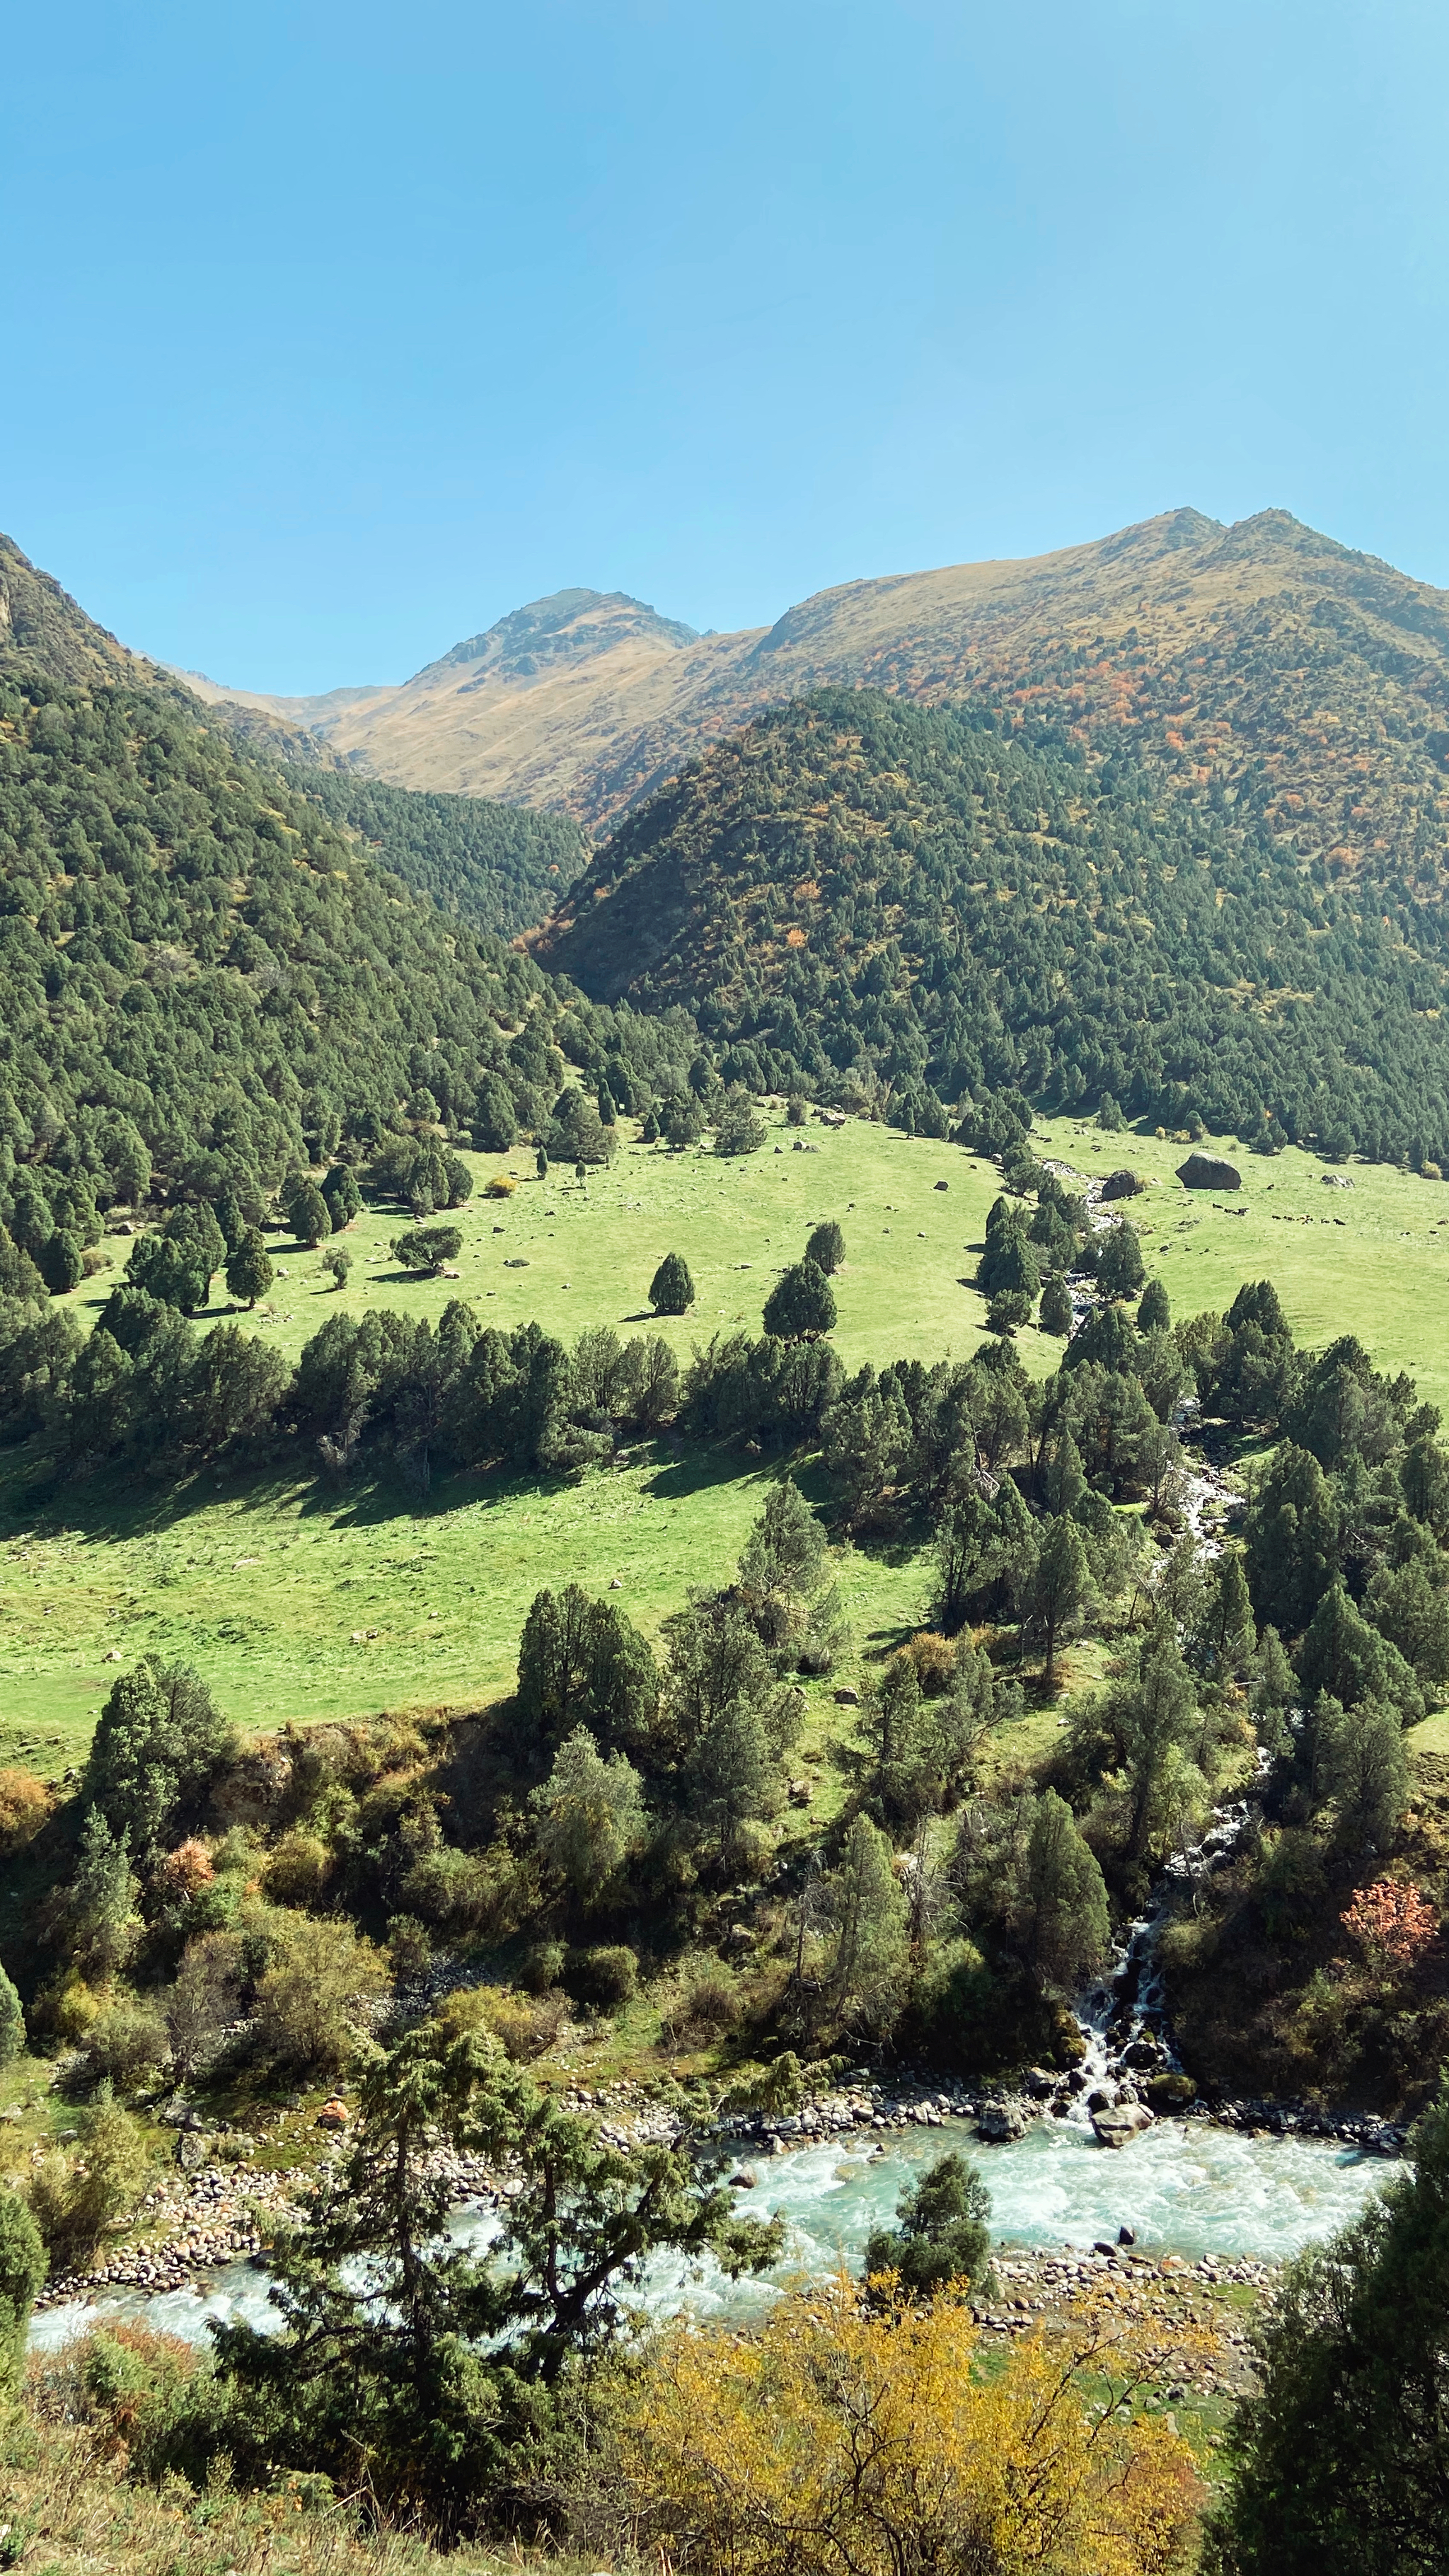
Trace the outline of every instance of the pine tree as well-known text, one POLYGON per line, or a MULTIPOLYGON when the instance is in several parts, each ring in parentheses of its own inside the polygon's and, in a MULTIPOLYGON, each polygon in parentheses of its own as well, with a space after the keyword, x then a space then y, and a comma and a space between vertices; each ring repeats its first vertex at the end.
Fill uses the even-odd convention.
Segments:
POLYGON ((784 1272, 765 1303, 763 1319, 765 1333, 775 1339, 789 1341, 816 1338, 832 1330, 837 1318, 834 1294, 823 1271, 808 1257, 784 1272))
POLYGON ((950 2284, 979 2285, 990 2258, 990 2199, 983 2181, 963 2156, 953 2152, 934 2163, 914 2186, 908 2186, 897 2201, 897 2228, 874 2230, 867 2240, 862 2271, 866 2279, 893 2272, 901 2289, 912 2299, 930 2298, 950 2284))
POLYGON ((0 2069, 12 2062, 25 2046, 26 2030, 23 2009, 18 1991, 4 1969, 0 1966, 0 2069))
POLYGON ((1449 2095, 1442 2092, 1414 2129, 1403 2166, 1352 2225, 1290 2263, 1253 2336, 1258 2386, 1237 2408, 1227 2432, 1227 2491, 1211 2518, 1206 2564, 1220 2576, 1427 2576, 1444 2564, 1446 2450, 1449 2386, 1443 2319, 1449 2311, 1449 2095))
POLYGON ((0 2184, 0 2394, 15 2394, 24 2374, 28 2333, 33 2303, 45 2279, 48 2264, 42 2238, 29 2208, 15 2190, 0 2184))
POLYGON ((906 1901, 893 1871, 891 1847, 885 1835, 864 1816, 857 1816, 849 1829, 841 1862, 832 1885, 835 1936, 829 1974, 830 1996, 845 2022, 884 2030, 895 2017, 905 1985, 909 1954, 906 1901))
POLYGON ((1036 1802, 1027 1850, 1023 1893, 1031 1918, 1026 1942, 1032 1964, 1044 1981, 1070 1993, 1101 1966, 1110 1949, 1110 1916, 1105 1884, 1099 1864, 1078 1829, 1069 1807, 1056 1791, 1047 1788, 1036 1802))
POLYGON ((1135 1293, 1145 1279, 1145 1270, 1139 1237, 1134 1227, 1120 1220, 1108 1234, 1102 1246, 1097 1275, 1098 1285, 1104 1296, 1114 1300, 1125 1298, 1135 1293))
POLYGON ((1154 1331, 1169 1331, 1171 1324, 1170 1303, 1166 1289, 1160 1280, 1154 1278, 1147 1282, 1142 1294, 1137 1313, 1137 1329, 1144 1334, 1154 1331))
POLYGON ((682 1316, 694 1302, 695 1290, 687 1265, 681 1255, 671 1252, 661 1262, 650 1285, 649 1300, 656 1314, 682 1316))
POLYGON ((1063 1278, 1056 1273, 1046 1280, 1042 1292, 1038 1318, 1041 1331, 1058 1338, 1065 1338, 1072 1330, 1073 1311, 1070 1293, 1063 1278))
POLYGON ((808 1239, 804 1259, 813 1261, 827 1277, 832 1276, 844 1263, 846 1256, 845 1240, 839 1224, 833 1220, 827 1220, 815 1227, 808 1239))
POLYGON ((1041 1643, 1043 1654, 1043 1683, 1049 1692, 1055 1685, 1055 1659, 1059 1643, 1088 1602, 1091 1586, 1086 1547, 1079 1527, 1064 1515, 1049 1522, 1041 1540, 1026 1597, 1025 1612, 1028 1628, 1041 1643))
POLYGON ((235 1301, 246 1303, 249 1309, 254 1308, 258 1297, 267 1295, 273 1284, 274 1274, 264 1237, 258 1228, 248 1228, 227 1263, 225 1275, 228 1292, 235 1301))

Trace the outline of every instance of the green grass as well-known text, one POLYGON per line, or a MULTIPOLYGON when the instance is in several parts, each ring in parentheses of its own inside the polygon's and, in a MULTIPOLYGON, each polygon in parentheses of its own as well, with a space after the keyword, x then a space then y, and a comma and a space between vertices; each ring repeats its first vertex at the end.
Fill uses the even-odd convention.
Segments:
MULTIPOLYGON (((342 1239, 354 1258, 353 1276, 340 1294, 320 1267, 321 1255, 298 1251, 283 1234, 272 1238, 272 1258, 288 1275, 245 1322, 292 1358, 333 1310, 361 1313, 378 1304, 436 1318, 451 1296, 469 1299, 485 1322, 508 1330, 533 1319, 568 1340, 597 1323, 665 1332, 683 1359, 694 1341, 740 1326, 759 1332, 763 1305, 778 1271, 801 1256, 808 1231, 823 1218, 837 1218, 846 1233, 848 1263, 835 1284, 840 1317, 835 1341, 847 1366, 889 1361, 907 1348, 965 1356, 981 1337, 983 1306, 967 1280, 999 1180, 994 1170, 955 1149, 857 1121, 835 1131, 815 1122, 798 1131, 771 1113, 767 1146, 751 1156, 723 1160, 700 1148, 676 1154, 638 1143, 635 1122, 620 1121, 624 1143, 613 1165, 579 1185, 563 1166, 538 1182, 530 1147, 500 1157, 465 1156, 479 1184, 471 1202, 445 1219, 463 1232, 459 1280, 416 1280, 400 1270, 388 1246, 411 1222, 398 1210, 365 1210, 342 1239), (655 1320, 646 1306, 648 1286, 663 1255, 681 1251, 696 1283, 696 1303, 686 1318, 655 1320), (482 1187, 494 1174, 511 1174, 519 1184, 511 1201, 485 1200, 482 1187)), ((68 1301, 83 1320, 100 1312, 115 1272, 88 1283, 68 1301)), ((218 1279, 214 1316, 233 1314, 218 1279)), ((113 1240, 105 1246, 120 1270, 128 1247, 113 1240)))
MULTIPOLYGON (((85 1517, 72 1505, 60 1526, 6 1539, 0 1554, 0 1758, 53 1776, 81 1758, 112 1671, 149 1652, 194 1662, 238 1722, 260 1728, 395 1709, 479 1707, 511 1686, 519 1629, 537 1589, 576 1580, 597 1593, 619 1581, 618 1603, 651 1636, 692 1585, 718 1582, 730 1573, 773 1475, 736 1456, 675 1460, 666 1453, 569 1483, 462 1478, 440 1483, 423 1506, 379 1490, 351 1496, 323 1488, 255 1484, 177 1503, 143 1497, 85 1517)), ((926 1567, 907 1553, 843 1552, 837 1565, 859 1659, 921 1620, 926 1567)))
MULTIPOLYGON (((1244 1279, 1272 1278, 1300 1345, 1320 1346, 1341 1333, 1355 1332, 1381 1367, 1410 1372, 1424 1397, 1449 1410, 1449 1191, 1443 1183, 1356 1162, 1336 1168, 1297 1148, 1271 1158, 1257 1157, 1227 1140, 1209 1140, 1204 1150, 1227 1154, 1241 1172, 1243 1187, 1236 1193, 1184 1191, 1174 1174, 1189 1149, 1185 1143, 1126 1134, 1106 1135, 1076 1120, 1038 1121, 1033 1150, 1061 1158, 1088 1176, 1126 1165, 1160 1185, 1127 1206, 1142 1231, 1148 1271, 1164 1280, 1175 1321, 1205 1309, 1224 1309, 1244 1279), (1354 1182, 1352 1191, 1324 1186, 1333 1170, 1354 1182)), ((1023 1354, 1029 1358, 1036 1336, 1022 1336, 1023 1354)))
MULTIPOLYGON (((151 1651, 194 1660, 238 1721, 256 1727, 397 1709, 479 1707, 509 1686, 521 1619, 539 1586, 574 1580, 600 1592, 618 1580, 621 1604, 649 1635, 690 1587, 728 1574, 776 1467, 737 1453, 682 1457, 665 1444, 577 1485, 454 1477, 420 1503, 386 1487, 342 1492, 310 1479, 229 1481, 182 1494, 80 1485, 35 1521, 19 1469, 0 1488, 0 1756, 55 1775, 80 1758, 113 1669, 151 1651)), ((794 1131, 772 1116, 767 1147, 737 1162, 642 1147, 631 1126, 613 1168, 579 1187, 568 1173, 533 1179, 531 1153, 473 1160, 480 1182, 499 1169, 520 1176, 512 1201, 473 1200, 462 1212, 462 1281, 414 1281, 399 1273, 386 1248, 406 1220, 369 1209, 347 1234, 357 1267, 340 1297, 312 1254, 277 1250, 288 1275, 253 1324, 292 1356, 330 1311, 384 1303, 436 1316, 450 1296, 465 1295, 491 1323, 536 1319, 567 1338, 600 1321, 652 1331, 644 1293, 665 1250, 683 1251, 699 1292, 691 1315, 662 1325, 682 1356, 715 1329, 758 1328, 769 1285, 820 1217, 836 1216, 847 1234, 835 1340, 845 1362, 969 1354, 981 1337, 984 1302, 968 1285, 998 1175, 958 1150, 863 1123, 794 1131)), ((1088 1173, 1128 1162, 1160 1185, 1131 1208, 1177 1316, 1226 1305, 1243 1278, 1271 1276, 1302 1342, 1356 1330, 1381 1364, 1405 1368, 1449 1411, 1449 1202, 1440 1183, 1353 1164, 1353 1192, 1326 1189, 1317 1159, 1291 1149, 1272 1161, 1236 1154, 1245 1185, 1237 1195, 1183 1193, 1173 1174, 1185 1147, 1060 1120, 1038 1123, 1035 1146, 1088 1173)), ((839 1563, 856 1644, 845 1678, 926 1613, 927 1567, 908 1550, 857 1551, 839 1563)), ((1018 1344, 1034 1372, 1054 1366, 1061 1345, 1030 1330, 1018 1344)), ((75 1294, 76 1311, 93 1318, 111 1281, 105 1276, 75 1294)))

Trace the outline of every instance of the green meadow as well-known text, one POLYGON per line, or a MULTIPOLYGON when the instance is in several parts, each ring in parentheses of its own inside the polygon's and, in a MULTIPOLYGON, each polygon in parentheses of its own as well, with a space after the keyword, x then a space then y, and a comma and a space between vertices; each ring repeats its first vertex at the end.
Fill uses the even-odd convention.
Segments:
MULTIPOLYGON (((1174 1175, 1189 1149, 1186 1144, 1127 1133, 1105 1136, 1076 1120, 1039 1121, 1032 1142, 1038 1154, 1058 1157, 1088 1176, 1128 1165, 1154 1186, 1127 1206, 1141 1232, 1147 1268, 1166 1285, 1175 1318, 1226 1306, 1243 1279, 1271 1277, 1300 1344, 1317 1347, 1346 1332, 1358 1334, 1378 1365, 1412 1374, 1423 1396, 1449 1412, 1449 1186, 1381 1165, 1327 1166, 1313 1154, 1290 1148, 1275 1157, 1259 1157, 1227 1140, 1208 1139, 1203 1149, 1232 1159, 1243 1178, 1238 1192, 1186 1192, 1174 1175)), ((1022 1336, 1025 1357, 1039 1336, 1022 1336)))
MULTIPOLYGON (((726 1576, 777 1468, 736 1451, 703 1458, 664 1441, 578 1483, 466 1478, 441 1479, 425 1501, 390 1487, 335 1488, 305 1471, 166 1490, 84 1484, 34 1500, 23 1461, 0 1480, 0 1758, 59 1773, 79 1758, 113 1670, 147 1651, 195 1661, 236 1719, 258 1728, 395 1709, 477 1708, 509 1687, 520 1623, 537 1588, 572 1580, 618 1597, 647 1634, 697 1585, 726 1576)), ((277 1286, 250 1323, 292 1357, 330 1311, 386 1303, 433 1315, 459 1294, 506 1327, 534 1318, 566 1339, 595 1323, 668 1332, 682 1358, 711 1332, 758 1326, 770 1284, 820 1218, 837 1217, 848 1239, 835 1339, 846 1363, 969 1354, 982 1336, 983 1303, 969 1283, 998 1175, 960 1150, 862 1122, 796 1131, 772 1117, 765 1149, 738 1161, 642 1146, 630 1127, 613 1167, 581 1184, 561 1169, 538 1181, 530 1151, 472 1159, 479 1189, 458 1218, 464 1238, 457 1280, 413 1281, 388 1249, 408 1220, 370 1208, 346 1234, 354 1271, 340 1294, 312 1255, 274 1238, 277 1286), (660 1257, 682 1251, 698 1289, 690 1316, 656 1325, 645 1294, 660 1257), (511 1199, 483 1196, 493 1174, 517 1180, 511 1199)), ((1235 1195, 1185 1193, 1173 1175, 1185 1146, 1058 1120, 1038 1123, 1035 1147, 1089 1175, 1128 1162, 1155 1185, 1130 1208, 1177 1315, 1225 1306, 1244 1277, 1272 1276, 1302 1342, 1355 1330, 1380 1363, 1407 1369, 1449 1411, 1449 1199, 1442 1185, 1377 1167, 1348 1166, 1353 1190, 1330 1188, 1312 1155, 1236 1156, 1245 1186, 1235 1195)), ((855 1633, 851 1668, 812 1690, 819 1701, 925 1615, 929 1569, 908 1548, 844 1550, 837 1569, 855 1633)), ((1030 1330, 1019 1341, 1027 1366, 1046 1371, 1061 1346, 1030 1330)), ((74 1296, 93 1318, 111 1282, 106 1273, 74 1296)))
MULTIPOLYGON (((470 1478, 441 1479, 424 1502, 391 1488, 337 1489, 309 1474, 157 1491, 79 1486, 28 1511, 23 1469, 0 1485, 0 1758, 60 1772, 80 1757, 110 1677, 107 1662, 154 1652, 195 1661, 236 1719, 256 1727, 406 1708, 475 1708, 509 1687, 522 1618, 540 1586, 575 1580, 601 1592, 617 1582, 622 1606, 651 1635, 692 1584, 716 1583, 730 1571, 777 1468, 734 1452, 703 1460, 663 1442, 579 1483, 470 1478)), ((506 1327, 534 1318, 567 1339, 598 1323, 668 1332, 683 1361, 695 1342, 738 1325, 757 1332, 768 1288, 822 1216, 839 1217, 849 1258, 836 1284, 844 1360, 967 1354, 981 1337, 982 1301, 968 1284, 997 1175, 954 1149, 863 1124, 796 1131, 774 1118, 766 1147, 738 1161, 640 1146, 631 1128, 613 1167, 580 1185, 563 1169, 537 1180, 532 1151, 472 1160, 479 1190, 456 1218, 464 1235, 459 1280, 413 1281, 388 1249, 408 1219, 369 1208, 346 1233, 354 1271, 340 1295, 314 1256, 273 1238, 277 1286, 249 1322, 292 1357, 331 1311, 386 1303, 434 1316, 456 1295, 506 1327), (689 1317, 655 1323, 645 1292, 667 1250, 684 1252, 698 1292, 689 1317), (513 1174, 518 1189, 503 1203, 482 1195, 493 1174, 513 1174)), ((878 1653, 924 1615, 927 1569, 908 1550, 844 1551, 837 1569, 859 1656, 878 1653)), ((77 1310, 95 1317, 114 1273, 75 1293, 77 1310)), ((106 1245, 120 1267, 124 1240, 106 1245)))

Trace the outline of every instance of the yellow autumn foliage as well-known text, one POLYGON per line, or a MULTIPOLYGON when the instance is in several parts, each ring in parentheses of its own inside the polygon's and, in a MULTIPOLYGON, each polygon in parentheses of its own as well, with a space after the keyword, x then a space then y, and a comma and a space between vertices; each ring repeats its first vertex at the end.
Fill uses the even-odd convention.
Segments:
POLYGON ((948 2293, 927 2306, 865 2305, 858 2285, 844 2277, 829 2290, 782 2300, 757 2336, 675 2330, 666 2337, 629 2410, 623 2453, 640 2540, 672 2563, 733 2576, 1104 2576, 1164 2576, 1188 2562, 1201 2492, 1189 2447, 1162 2421, 1133 2411, 1150 2371, 1144 2349, 1104 2308, 1085 2307, 1052 2332, 1037 2330, 984 2359, 969 2309, 948 2293))

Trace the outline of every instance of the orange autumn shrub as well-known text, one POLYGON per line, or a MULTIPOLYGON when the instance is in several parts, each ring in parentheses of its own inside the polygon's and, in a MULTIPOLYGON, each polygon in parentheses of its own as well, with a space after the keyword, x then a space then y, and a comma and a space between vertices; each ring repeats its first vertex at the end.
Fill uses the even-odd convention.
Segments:
POLYGON ((1412 1966, 1433 1941, 1438 1931, 1438 1914, 1413 1886, 1383 1878, 1358 1891, 1342 1918, 1343 1928, 1358 1940, 1372 1961, 1400 1971, 1412 1966))

